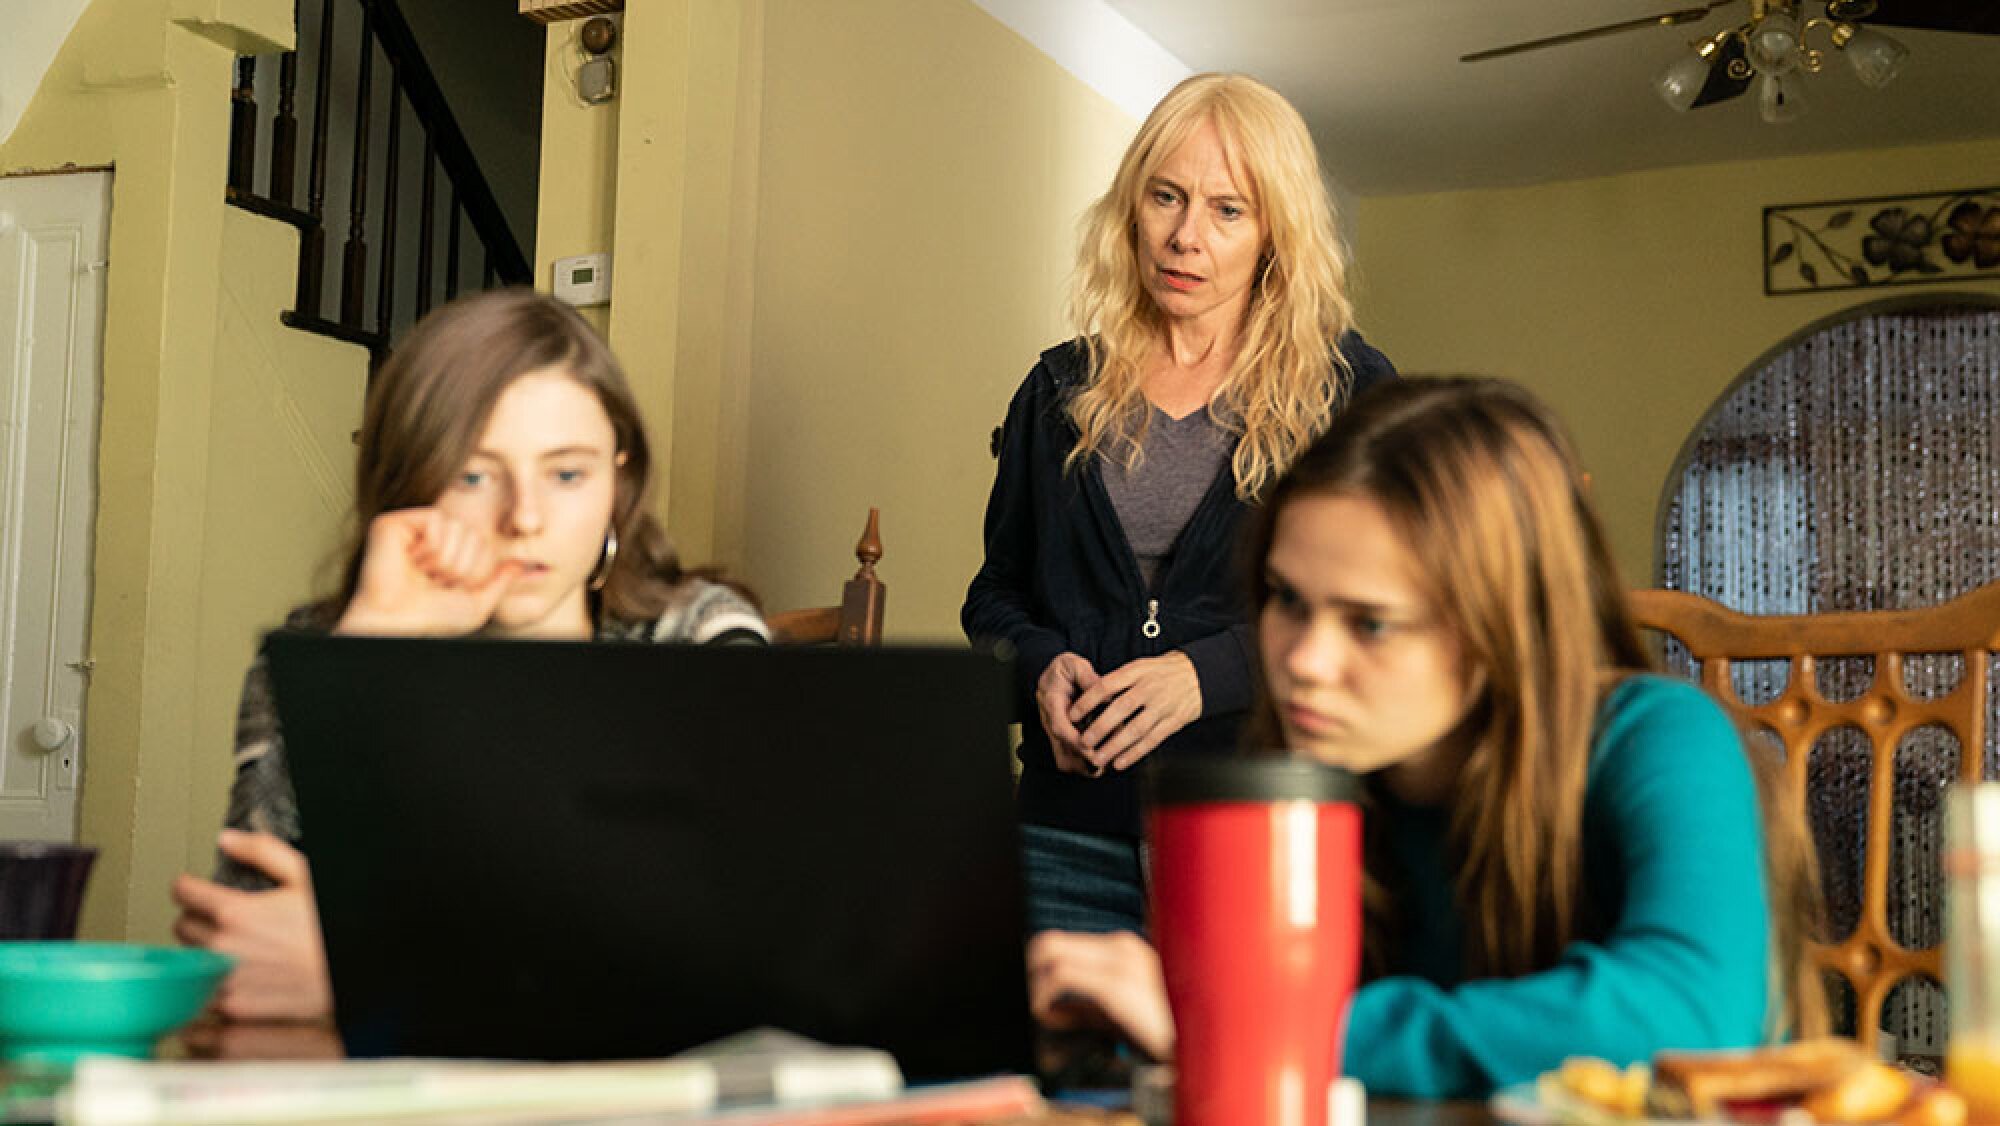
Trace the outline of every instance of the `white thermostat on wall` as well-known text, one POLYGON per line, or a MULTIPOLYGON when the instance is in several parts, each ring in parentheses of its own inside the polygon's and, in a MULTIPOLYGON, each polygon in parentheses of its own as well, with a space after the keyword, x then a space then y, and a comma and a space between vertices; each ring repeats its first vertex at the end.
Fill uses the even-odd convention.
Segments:
POLYGON ((596 253, 587 255, 558 259, 553 264, 553 294, 559 300, 573 306, 588 306, 608 304, 611 294, 611 262, 609 253, 596 253))

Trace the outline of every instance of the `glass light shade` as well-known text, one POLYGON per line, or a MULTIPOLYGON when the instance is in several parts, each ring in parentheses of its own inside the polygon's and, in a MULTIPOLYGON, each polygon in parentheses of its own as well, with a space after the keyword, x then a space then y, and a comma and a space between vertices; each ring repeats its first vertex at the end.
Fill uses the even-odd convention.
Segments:
POLYGON ((1799 30, 1796 18, 1786 11, 1780 10, 1768 14, 1752 28, 1748 36, 1747 53, 1752 64, 1762 73, 1781 74, 1795 69, 1799 62, 1800 51, 1799 30))
POLYGON ((1899 72, 1910 50, 1898 40, 1867 27, 1856 27, 1852 34, 1841 47, 1858 79, 1868 87, 1879 88, 1891 81, 1899 72))
POLYGON ((1661 72, 1654 81, 1654 89, 1670 107, 1684 113, 1690 109, 1708 80, 1711 69, 1711 60, 1697 50, 1680 57, 1661 72))
POLYGON ((1760 115, 1766 123, 1783 124, 1796 120, 1804 111, 1803 90, 1804 84, 1798 72, 1793 71, 1785 73, 1765 73, 1758 77, 1756 90, 1760 115))

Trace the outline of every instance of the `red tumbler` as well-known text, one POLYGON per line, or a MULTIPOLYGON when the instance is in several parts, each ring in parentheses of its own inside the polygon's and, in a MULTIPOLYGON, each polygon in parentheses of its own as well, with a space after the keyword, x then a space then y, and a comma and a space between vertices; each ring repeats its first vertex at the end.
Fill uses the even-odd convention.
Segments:
POLYGON ((1275 756, 1162 760, 1149 773, 1152 923, 1177 1030, 1175 1126, 1326 1126, 1330 1083, 1338 1076, 1347 1007, 1357 979, 1361 941, 1362 839, 1357 783, 1350 773, 1309 759, 1275 756))

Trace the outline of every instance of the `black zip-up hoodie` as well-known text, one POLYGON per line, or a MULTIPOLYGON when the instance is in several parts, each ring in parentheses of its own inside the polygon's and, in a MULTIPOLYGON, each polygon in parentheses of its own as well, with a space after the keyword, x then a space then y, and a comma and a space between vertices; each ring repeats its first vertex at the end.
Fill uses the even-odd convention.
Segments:
MULTIPOLYGON (((1034 701, 1034 687, 1049 663, 1066 650, 1086 658, 1099 673, 1108 673, 1135 659, 1180 650, 1190 658, 1199 678, 1204 714, 1163 742, 1153 755, 1233 751, 1253 693, 1254 654, 1238 550, 1239 526, 1250 508, 1238 498, 1227 458, 1194 512, 1150 590, 1145 585, 1094 460, 1065 475, 1063 463, 1079 436, 1066 406, 1086 376, 1087 355, 1081 339, 1046 350, 1012 399, 1001 436, 998 469, 984 520, 985 561, 970 585, 960 617, 975 644, 1008 644, 1016 654, 1018 715, 1023 728, 1019 806, 1024 822, 1136 840, 1143 832, 1135 770, 1092 778, 1058 771, 1034 701), (1157 637, 1145 637, 1146 622, 1158 622, 1157 637)), ((1396 373, 1387 358, 1350 332, 1338 344, 1353 376, 1349 397, 1396 373)))

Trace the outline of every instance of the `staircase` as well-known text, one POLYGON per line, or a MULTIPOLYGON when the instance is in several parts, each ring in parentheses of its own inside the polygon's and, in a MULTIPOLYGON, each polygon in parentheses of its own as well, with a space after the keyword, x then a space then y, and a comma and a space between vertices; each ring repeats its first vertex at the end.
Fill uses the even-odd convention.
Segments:
POLYGON ((234 206, 291 224, 301 233, 293 307, 280 316, 286 325, 369 348, 372 373, 400 332, 431 308, 466 289, 530 283, 531 268, 395 0, 298 0, 298 49, 276 57, 241 56, 233 96, 226 200, 234 206), (301 145, 300 110, 310 115, 301 145), (341 244, 330 252, 329 225, 341 244))

